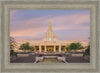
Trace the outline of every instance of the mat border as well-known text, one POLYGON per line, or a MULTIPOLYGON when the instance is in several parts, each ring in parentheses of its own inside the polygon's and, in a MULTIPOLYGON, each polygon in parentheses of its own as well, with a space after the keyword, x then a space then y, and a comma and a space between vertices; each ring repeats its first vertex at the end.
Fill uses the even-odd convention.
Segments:
POLYGON ((1 21, 0 26, 1 26, 0 29, 1 30, 0 35, 0 64, 0 69, 1 73, 14 72, 14 73, 24 72, 24 73, 29 72, 27 73, 37 72, 44 73, 44 72, 48 73, 53 72, 51 73, 61 72, 65 73, 69 72, 73 73, 77 72, 81 73, 80 72, 90 73, 89 72, 99 73, 100 71, 100 62, 99 64, 100 58, 99 60, 100 52, 99 44, 100 38, 99 40, 100 34, 99 35, 100 28, 99 30, 100 24, 99 25, 100 15, 100 7, 99 9, 100 1, 98 0, 67 0, 54 0, 56 1, 50 0, 28 0, 30 1, 24 0, 4 0, 6 1, 2 0, 4 1, 0 1, 0 23, 1 21), (90 63, 75 63, 67 64, 67 66, 64 64, 30 64, 32 63, 28 64, 25 63, 21 64, 22 63, 16 64, 10 64, 9 61, 9 49, 7 49, 9 46, 9 24, 9 10, 12 9, 34 9, 32 8, 37 9, 59 9, 86 9, 90 10, 91 18, 91 36, 90 38, 92 42, 90 47, 92 48, 90 58, 90 63), (20 66, 20 67, 17 66, 21 65, 20 66), (94 49, 95 48, 97 49, 94 49))

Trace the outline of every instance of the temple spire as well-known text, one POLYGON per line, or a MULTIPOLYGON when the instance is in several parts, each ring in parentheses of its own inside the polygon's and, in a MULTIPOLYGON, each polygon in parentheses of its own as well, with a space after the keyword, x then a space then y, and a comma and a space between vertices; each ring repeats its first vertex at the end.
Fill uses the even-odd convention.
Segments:
POLYGON ((51 25, 51 15, 49 15, 49 25, 51 25))
POLYGON ((54 32, 53 32, 51 24, 51 15, 49 15, 49 22, 48 20, 49 24, 48 31, 47 30, 46 34, 44 38, 44 41, 56 41, 57 39, 54 32))
POLYGON ((49 15, 49 30, 52 30, 51 21, 51 15, 49 15))

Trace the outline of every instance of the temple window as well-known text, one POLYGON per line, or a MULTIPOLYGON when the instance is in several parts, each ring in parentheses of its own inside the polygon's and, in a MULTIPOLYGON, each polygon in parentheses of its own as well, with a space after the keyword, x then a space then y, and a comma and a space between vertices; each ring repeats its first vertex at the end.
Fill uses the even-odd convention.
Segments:
POLYGON ((51 41, 51 38, 49 36, 49 41, 51 41))
POLYGON ((39 50, 39 48, 36 49, 39 50))
POLYGON ((55 49, 58 50, 58 48, 55 49))
POLYGON ((49 36, 51 36, 51 31, 49 31, 49 36))
POLYGON ((44 48, 41 49, 44 50, 44 48))
POLYGON ((60 49, 63 50, 63 48, 60 49))

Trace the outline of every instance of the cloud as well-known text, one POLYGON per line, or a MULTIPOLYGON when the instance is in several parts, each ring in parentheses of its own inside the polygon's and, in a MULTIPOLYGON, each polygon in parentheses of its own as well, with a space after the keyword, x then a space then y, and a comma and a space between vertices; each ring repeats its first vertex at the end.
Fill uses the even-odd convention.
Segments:
MULTIPOLYGON (((35 38, 40 36, 43 37, 48 28, 49 22, 49 17, 47 16, 43 16, 41 17, 36 17, 36 18, 34 17, 30 19, 24 20, 13 21, 9 24, 11 24, 10 27, 10 35, 14 37, 22 37, 27 36, 35 38)), ((52 26, 54 31, 65 30, 80 30, 78 29, 85 31, 83 30, 90 29, 90 25, 89 27, 90 21, 90 14, 88 13, 72 13, 74 14, 71 14, 67 15, 69 14, 64 14, 57 16, 52 17, 51 20, 52 26), (84 24, 86 25, 88 26, 84 26, 84 24)), ((13 18, 17 11, 11 11, 11 18, 13 18)), ((58 38, 60 36, 59 34, 58 38)), ((78 35, 80 34, 75 34, 78 35)))
POLYGON ((47 19, 47 17, 41 17, 37 18, 34 18, 26 20, 17 21, 11 22, 11 27, 10 25, 11 31, 22 30, 26 29, 25 30, 29 29, 33 29, 36 28, 34 29, 38 28, 37 29, 42 26, 43 27, 47 26, 46 25, 47 22, 48 24, 47 19))
POLYGON ((44 29, 46 28, 42 27, 43 28, 39 27, 41 28, 28 29, 21 30, 13 31, 9 34, 14 37, 29 36, 34 37, 35 37, 44 32, 46 31, 44 29))
POLYGON ((55 24, 54 28, 55 30, 66 29, 89 29, 89 26, 85 26, 81 24, 88 23, 90 23, 90 15, 88 14, 71 14, 69 15, 58 16, 54 18, 52 18, 52 23, 55 24))
POLYGON ((16 17, 14 15, 19 11, 15 10, 11 10, 10 13, 10 18, 13 19, 16 17))

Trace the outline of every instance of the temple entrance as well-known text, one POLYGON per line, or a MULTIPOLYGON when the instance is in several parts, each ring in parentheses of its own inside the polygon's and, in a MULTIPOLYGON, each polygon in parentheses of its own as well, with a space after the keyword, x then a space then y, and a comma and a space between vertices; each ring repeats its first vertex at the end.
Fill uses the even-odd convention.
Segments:
POLYGON ((53 52, 54 51, 54 47, 52 46, 48 46, 46 48, 48 53, 49 52, 53 52))

